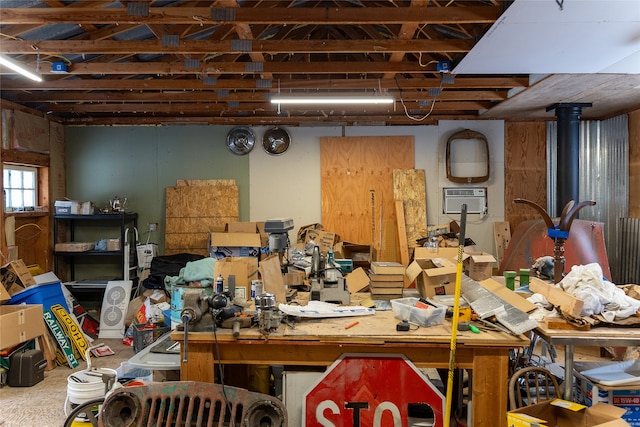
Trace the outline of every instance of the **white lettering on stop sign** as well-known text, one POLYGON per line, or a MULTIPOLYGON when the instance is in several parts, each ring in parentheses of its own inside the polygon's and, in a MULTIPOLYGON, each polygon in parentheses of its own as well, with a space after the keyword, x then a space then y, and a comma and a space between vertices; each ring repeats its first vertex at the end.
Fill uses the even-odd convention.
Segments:
MULTIPOLYGON (((380 403, 375 409, 372 427, 382 427, 382 419, 385 412, 390 412, 393 422, 393 427, 402 427, 402 418, 399 408, 392 402, 385 401, 380 403)), ((325 417, 325 411, 330 410, 332 415, 340 415, 343 420, 347 419, 349 414, 342 414, 340 408, 337 403, 331 400, 326 400, 321 402, 316 408, 315 414, 316 420, 322 427, 337 427, 333 422, 325 417)), ((369 405, 366 403, 362 403, 357 407, 347 402, 344 406, 349 411, 353 411, 352 417, 353 419, 353 427, 361 427, 360 418, 360 410, 367 410, 369 405)))
POLYGON ((332 422, 325 418, 324 413, 326 409, 331 410, 333 415, 340 414, 340 409, 336 403, 330 400, 325 400, 319 404, 316 408, 315 415, 318 422, 324 427, 336 427, 332 422))
POLYGON ((355 354, 344 354, 326 371, 324 376, 305 393, 302 406, 303 422, 302 427, 383 427, 399 427, 406 426, 410 417, 423 419, 432 421, 434 427, 444 427, 444 396, 406 357, 399 355, 355 354))

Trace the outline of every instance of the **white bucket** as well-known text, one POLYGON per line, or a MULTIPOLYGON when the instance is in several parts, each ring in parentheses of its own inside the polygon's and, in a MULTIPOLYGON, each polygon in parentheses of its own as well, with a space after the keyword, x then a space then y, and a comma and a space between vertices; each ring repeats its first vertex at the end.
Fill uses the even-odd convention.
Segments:
POLYGON ((100 368, 87 371, 80 371, 69 376, 68 378, 67 397, 70 404, 74 405, 78 405, 91 400, 106 397, 105 384, 102 379, 101 374, 112 374, 115 380, 117 374, 116 370, 108 368, 100 368))

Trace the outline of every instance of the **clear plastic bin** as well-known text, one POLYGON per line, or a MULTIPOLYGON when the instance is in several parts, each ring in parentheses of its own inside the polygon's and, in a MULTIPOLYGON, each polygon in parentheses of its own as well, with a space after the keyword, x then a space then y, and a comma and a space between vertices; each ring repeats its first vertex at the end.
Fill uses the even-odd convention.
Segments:
POLYGON ((443 306, 424 308, 419 308, 415 306, 419 299, 415 297, 408 297, 404 298, 394 299, 390 300, 394 317, 395 317, 401 320, 405 320, 412 324, 420 326, 433 326, 444 323, 447 308, 443 306))

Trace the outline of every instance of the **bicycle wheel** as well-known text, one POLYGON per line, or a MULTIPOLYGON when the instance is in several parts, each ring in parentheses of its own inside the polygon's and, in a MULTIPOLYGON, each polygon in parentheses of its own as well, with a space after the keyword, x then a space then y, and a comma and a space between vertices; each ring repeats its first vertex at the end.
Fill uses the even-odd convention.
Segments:
POLYGON ((104 402, 104 398, 100 398, 96 399, 90 400, 79 405, 70 412, 65 421, 64 427, 71 427, 76 418, 80 417, 85 420, 90 422, 93 427, 97 427, 98 425, 99 410, 101 406, 104 402), (96 405, 99 409, 93 409, 96 405))

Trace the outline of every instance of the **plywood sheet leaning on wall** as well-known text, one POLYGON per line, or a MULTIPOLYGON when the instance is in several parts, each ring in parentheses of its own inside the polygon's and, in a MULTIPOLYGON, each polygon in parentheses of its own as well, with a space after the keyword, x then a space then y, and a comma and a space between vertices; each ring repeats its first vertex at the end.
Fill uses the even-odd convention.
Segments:
POLYGON ((510 223, 507 221, 503 222, 494 222, 494 235, 496 250, 495 250, 497 262, 499 266, 504 256, 505 251, 509 244, 511 237, 510 223))
POLYGON ((238 221, 239 213, 239 192, 234 180, 219 180, 187 181, 181 180, 176 187, 166 187, 166 220, 165 255, 169 255, 186 252, 208 256, 209 235, 213 231, 218 230, 228 222, 238 221))
POLYGON ((418 245, 417 240, 427 236, 426 192, 425 170, 407 169, 395 169, 393 172, 393 194, 394 200, 402 201, 403 205, 405 218, 404 218, 409 255, 413 254, 413 249, 418 245))
POLYGON ((524 198, 535 202, 542 206, 546 206, 547 187, 546 130, 546 122, 507 122, 505 126, 505 197, 504 201, 505 211, 505 219, 515 229, 520 222, 539 218, 539 214, 534 209, 530 209, 526 205, 513 203, 515 198, 524 198))
MULTIPOLYGON (((382 246, 383 236, 389 236, 382 228, 395 223, 395 208, 393 196, 393 169, 414 169, 414 136, 371 136, 369 137, 321 137, 321 167, 322 223, 325 229, 336 233, 345 241, 373 246, 381 258, 386 251, 382 246)), ((397 249, 395 254, 384 261, 398 261, 397 249)))

